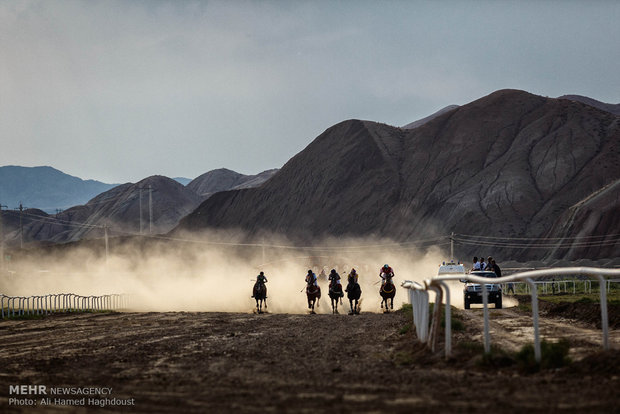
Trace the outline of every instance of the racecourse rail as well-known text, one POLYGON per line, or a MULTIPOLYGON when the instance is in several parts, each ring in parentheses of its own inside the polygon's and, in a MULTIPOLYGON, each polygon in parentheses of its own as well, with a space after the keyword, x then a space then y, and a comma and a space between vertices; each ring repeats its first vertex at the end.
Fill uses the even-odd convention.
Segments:
MULTIPOLYGON (((541 362, 541 351, 538 316, 538 291, 536 279, 553 276, 575 276, 579 275, 597 279, 600 284, 600 296, 602 339, 602 345, 605 350, 609 350, 609 341, 607 303, 607 293, 610 283, 618 280, 605 278, 620 276, 620 270, 585 267, 569 267, 567 268, 554 268, 521 272, 507 276, 492 279, 468 274, 457 274, 437 276, 431 279, 427 279, 420 283, 407 280, 400 285, 409 290, 409 300, 412 305, 413 313, 413 319, 418 339, 422 343, 426 342, 433 352, 435 351, 440 321, 440 308, 445 293, 445 357, 449 357, 451 353, 451 314, 449 281, 464 281, 483 284, 502 284, 520 282, 526 283, 530 290, 534 333, 534 348, 536 361, 541 362), (435 292, 436 297, 429 334, 429 291, 435 292)), ((485 353, 490 353, 489 313, 488 308, 488 289, 481 289, 483 301, 484 329, 484 347, 485 353)))
POLYGON ((127 296, 122 294, 115 294, 83 296, 71 293, 54 294, 27 296, 8 296, 0 293, 0 314, 2 319, 7 318, 40 315, 47 315, 51 313, 66 312, 88 312, 121 310, 127 308, 127 296))

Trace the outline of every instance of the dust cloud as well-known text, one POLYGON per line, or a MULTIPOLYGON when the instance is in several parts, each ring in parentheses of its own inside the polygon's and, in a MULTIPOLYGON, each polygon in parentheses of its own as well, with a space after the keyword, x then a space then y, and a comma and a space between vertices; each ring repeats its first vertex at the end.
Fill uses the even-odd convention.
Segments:
MULTIPOLYGON (((268 279, 268 313, 303 313, 308 311, 304 280, 308 269, 312 269, 318 276, 322 269, 327 275, 332 268, 338 271, 345 286, 348 274, 353 267, 357 270, 362 291, 362 312, 380 312, 379 269, 387 262, 394 270, 397 289, 394 301, 394 310, 408 302, 407 291, 399 286, 405 280, 423 281, 436 275, 439 264, 447 259, 447 254, 437 247, 422 251, 384 239, 328 239, 314 242, 311 247, 293 248, 292 243, 282 238, 270 237, 258 244, 217 244, 218 237, 211 234, 194 234, 168 239, 141 239, 115 243, 113 239, 107 259, 101 246, 75 247, 58 252, 29 256, 12 264, 9 272, 4 272, 0 280, 0 292, 7 295, 22 296, 56 293, 73 293, 86 296, 119 293, 128 295, 130 311, 200 311, 251 312, 257 303, 251 298, 255 277, 262 270, 268 279)), ((317 313, 331 313, 327 279, 319 278, 322 296, 317 313)), ((339 309, 342 314, 350 309, 346 294, 339 309)), ((451 289, 453 302, 458 300, 461 285, 457 283, 458 289, 451 289)))

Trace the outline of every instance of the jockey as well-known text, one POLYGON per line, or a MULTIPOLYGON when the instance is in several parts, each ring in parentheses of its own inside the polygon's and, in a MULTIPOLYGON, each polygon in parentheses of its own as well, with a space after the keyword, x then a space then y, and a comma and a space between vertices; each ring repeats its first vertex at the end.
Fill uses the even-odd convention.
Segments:
POLYGON ((259 283, 267 283, 267 278, 265 276, 263 271, 261 271, 259 275, 256 278, 256 282, 259 283))
MULTIPOLYGON (((256 282, 254 286, 254 289, 256 289, 262 282, 263 286, 266 282, 267 284, 267 279, 265 276, 263 271, 261 271, 259 275, 256 278, 256 282)), ((252 298, 254 298, 255 297, 253 293, 252 298)))
POLYGON ((341 283, 341 278, 339 274, 337 273, 335 269, 332 269, 328 278, 328 280, 330 280, 332 284, 336 285, 340 285, 341 283))
POLYGON ((382 280, 382 285, 384 285, 394 277, 394 272, 392 268, 387 264, 385 264, 380 270, 380 276, 382 280))
POLYGON ((309 285, 313 285, 317 287, 318 287, 317 276, 313 273, 314 272, 310 269, 307 274, 305 280, 309 285))
POLYGON ((348 283, 358 283, 358 274, 357 274, 355 269, 353 268, 349 274, 348 277, 348 283))

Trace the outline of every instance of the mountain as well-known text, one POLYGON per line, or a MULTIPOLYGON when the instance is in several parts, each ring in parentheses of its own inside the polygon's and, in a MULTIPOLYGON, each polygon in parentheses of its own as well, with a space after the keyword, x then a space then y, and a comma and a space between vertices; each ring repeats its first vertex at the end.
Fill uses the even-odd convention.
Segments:
POLYGON ((58 209, 64 209, 77 205, 83 204, 96 195, 115 187, 115 184, 107 184, 92 180, 83 180, 77 177, 71 176, 51 167, 44 166, 38 167, 3 166, 0 170, 0 204, 13 208, 18 207, 20 203, 25 206, 32 208, 37 208, 49 212, 54 212, 58 209))
POLYGON ((583 103, 590 106, 600 109, 604 111, 612 113, 616 115, 620 115, 620 104, 612 104, 601 102, 597 100, 587 97, 579 95, 563 95, 557 99, 566 99, 583 103))
MULTIPOLYGON (((216 193, 183 219, 175 231, 210 228, 243 230, 251 237, 266 232, 280 233, 300 242, 309 242, 321 236, 386 236, 398 241, 413 240, 453 232, 464 235, 502 237, 504 242, 525 237, 542 237, 560 230, 572 208, 578 217, 586 217, 597 199, 612 205, 605 228, 593 228, 591 232, 620 235, 620 225, 612 216, 618 204, 617 181, 620 177, 620 117, 572 100, 546 98, 515 90, 502 90, 443 114, 414 129, 403 129, 368 121, 348 120, 331 127, 283 166, 281 170, 260 187, 216 193)), ((510 253, 512 260, 533 260, 550 255, 549 249, 509 249, 502 243, 463 242, 458 248, 462 257, 489 251, 510 253)), ((593 249, 592 259, 608 253, 602 249, 593 249)), ((609 245, 617 256, 620 246, 617 240, 609 245)), ((563 258, 571 257, 572 252, 565 249, 558 254, 563 258)))
POLYGON ((413 122, 406 125, 401 128, 406 129, 413 129, 425 124, 426 123, 441 115, 453 110, 459 108, 459 105, 449 105, 430 115, 426 117, 413 122))
POLYGON ((276 169, 268 170, 256 175, 245 175, 223 168, 207 172, 196 178, 187 184, 187 188, 206 198, 217 192, 235 189, 255 187, 260 185, 273 176, 278 170, 276 169))
MULTIPOLYGON (((129 183, 117 186, 97 196, 84 205, 73 207, 52 216, 40 211, 30 209, 23 212, 24 241, 28 243, 34 241, 59 242, 75 241, 85 238, 98 238, 104 235, 103 225, 109 225, 109 235, 139 234, 141 229, 143 234, 166 232, 176 226, 180 219, 198 206, 202 198, 176 181, 162 176, 151 176, 135 184, 129 183), (149 191, 152 204, 149 210, 149 191), (140 220, 140 211, 142 211, 142 224, 140 220)), ((19 241, 19 211, 7 211, 2 214, 5 226, 6 239, 15 246, 19 241)))

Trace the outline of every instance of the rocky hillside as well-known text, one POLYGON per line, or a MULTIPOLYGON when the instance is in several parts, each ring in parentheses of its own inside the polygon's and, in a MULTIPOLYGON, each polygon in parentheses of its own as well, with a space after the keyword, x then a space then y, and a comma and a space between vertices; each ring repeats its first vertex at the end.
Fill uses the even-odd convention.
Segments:
POLYGON ((458 105, 450 105, 445 107, 434 113, 428 116, 403 126, 403 129, 411 129, 416 128, 447 112, 451 111, 458 108, 458 105))
MULTIPOLYGON (((84 205, 73 207, 55 215, 50 215, 38 210, 27 210, 22 213, 24 232, 24 242, 29 243, 35 241, 58 242, 74 241, 86 238, 103 236, 102 226, 106 225, 110 226, 110 235, 137 234, 142 229, 142 234, 167 232, 176 225, 180 219, 198 206, 202 198, 176 181, 162 176, 151 176, 139 182, 120 185, 97 196, 84 205), (152 205, 152 223, 149 219, 149 191, 151 191, 152 205), (140 223, 140 206, 142 210, 142 227, 140 223)), ((17 245, 20 239, 19 220, 19 211, 3 212, 6 239, 11 245, 17 245)))
POLYGON ((83 204, 95 196, 116 186, 92 180, 83 180, 77 177, 71 176, 51 167, 37 167, 3 166, 0 170, 0 204, 13 208, 18 207, 20 203, 27 207, 40 209, 49 212, 56 212, 56 209, 64 209, 77 205, 83 204))
POLYGON ((566 99, 584 103, 599 109, 612 113, 616 115, 620 115, 620 104, 614 104, 606 103, 587 97, 579 95, 565 95, 558 98, 559 99, 566 99))
MULTIPOLYGON (((222 192, 212 196, 181 222, 178 230, 191 230, 203 228, 241 228, 251 236, 265 231, 283 233, 302 242, 326 235, 383 235, 398 240, 422 239, 431 235, 461 234, 510 238, 523 237, 540 237, 562 231, 575 234, 561 226, 572 209, 577 217, 588 212, 586 207, 618 195, 615 183, 620 177, 620 117, 572 100, 546 98, 515 90, 502 90, 438 116, 417 128, 409 130, 366 121, 350 120, 331 127, 293 158, 274 176, 260 188, 222 192)), ((530 260, 550 255, 549 249, 516 249, 511 251, 497 246, 486 246, 483 253, 493 249, 510 253, 512 259, 530 260)), ((606 234, 620 234, 619 223, 611 218, 618 204, 611 201, 612 209, 603 211, 606 234)), ((459 246, 461 257, 480 252, 480 247, 472 243, 459 246)), ((569 249, 553 253, 565 257, 572 255, 569 249)), ((607 254, 608 250, 594 249, 592 256, 607 254)), ((620 244, 610 246, 617 252, 620 244)), ((592 232, 604 231, 595 227, 592 232)))
POLYGON ((213 170, 201 175, 190 182, 187 187, 206 199, 214 193, 233 189, 248 188, 259 186, 273 176, 278 170, 276 169, 268 170, 256 175, 244 175, 228 169, 222 168, 213 170))

